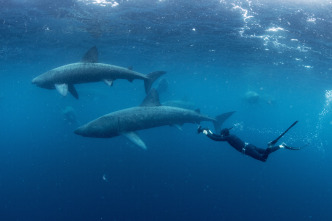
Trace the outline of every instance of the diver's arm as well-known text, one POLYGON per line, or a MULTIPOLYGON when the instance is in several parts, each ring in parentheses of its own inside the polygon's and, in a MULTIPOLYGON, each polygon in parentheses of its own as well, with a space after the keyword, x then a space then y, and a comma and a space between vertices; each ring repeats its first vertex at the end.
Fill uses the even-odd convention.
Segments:
POLYGON ((198 133, 202 133, 201 132, 211 139, 217 141, 226 141, 226 138, 223 136, 214 134, 212 131, 207 128, 202 128, 200 125, 197 130, 198 133))
POLYGON ((207 129, 204 129, 202 130, 203 134, 204 134, 209 138, 215 141, 226 141, 226 138, 223 136, 214 134, 211 130, 207 129))
MULTIPOLYGON (((206 136, 215 141, 226 141, 226 138, 223 136, 214 134, 210 131, 209 130, 206 134, 206 136)), ((205 134, 204 131, 203 133, 205 134)))

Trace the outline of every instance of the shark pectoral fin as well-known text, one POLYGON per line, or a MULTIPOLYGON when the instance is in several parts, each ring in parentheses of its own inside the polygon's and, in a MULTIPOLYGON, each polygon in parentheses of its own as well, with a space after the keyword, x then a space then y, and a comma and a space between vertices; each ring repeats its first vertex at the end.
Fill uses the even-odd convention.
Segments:
POLYGON ((68 92, 68 85, 66 84, 55 84, 55 87, 56 89, 61 95, 66 96, 68 92))
POLYGON ((71 94, 77 99, 79 98, 78 94, 76 90, 76 89, 73 84, 69 84, 71 85, 68 85, 68 89, 71 94))
POLYGON ((104 81, 108 86, 112 86, 113 84, 113 80, 108 79, 104 79, 104 81))
POLYGON ((180 125, 176 124, 173 124, 169 126, 172 126, 180 130, 181 131, 183 131, 182 127, 180 125))
POLYGON ((129 140, 138 146, 145 150, 147 149, 146 145, 145 144, 137 134, 138 133, 132 132, 128 132, 126 133, 121 134, 125 136, 129 139, 129 140))

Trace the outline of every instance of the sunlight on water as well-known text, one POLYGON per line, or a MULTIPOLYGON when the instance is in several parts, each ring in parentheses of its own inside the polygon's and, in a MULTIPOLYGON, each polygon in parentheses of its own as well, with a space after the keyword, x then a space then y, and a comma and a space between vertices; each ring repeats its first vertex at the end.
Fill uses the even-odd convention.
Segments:
POLYGON ((266 30, 268 32, 272 32, 285 31, 285 29, 281 27, 272 27, 266 30))
POLYGON ((325 93, 325 102, 324 107, 323 109, 319 115, 320 125, 321 123, 322 119, 323 120, 327 113, 329 113, 330 109, 330 105, 332 100, 332 90, 326 90, 325 93))
POLYGON ((250 30, 250 20, 255 17, 254 16, 250 14, 251 9, 248 10, 241 6, 234 3, 232 3, 232 9, 235 11, 239 11, 243 18, 244 24, 244 25, 241 29, 240 27, 239 34, 242 36, 240 37, 245 37, 245 32, 249 30, 250 30))
MULTIPOLYGON (((311 51, 311 48, 307 46, 305 42, 300 39, 294 38, 293 34, 283 27, 275 24, 276 23, 270 23, 271 27, 264 30, 262 29, 263 25, 261 20, 257 19, 260 15, 258 10, 259 8, 259 4, 254 6, 251 1, 248 0, 244 1, 236 1, 229 4, 232 10, 240 13, 243 21, 243 25, 238 32, 241 37, 251 39, 261 39, 266 51, 278 49, 279 53, 292 51, 296 52, 305 53, 311 51)), ((307 13, 306 16, 306 21, 312 25, 315 25, 317 19, 314 14, 307 13)), ((306 65, 299 65, 306 68, 311 68, 310 66, 306 65)), ((302 61, 297 60, 297 62, 302 62, 305 57, 300 60, 302 61)), ((219 1, 224 4, 228 4, 224 1, 219 1)), ((300 12, 294 12, 293 17, 296 13, 300 12)), ((279 20, 281 24, 282 20, 279 20)), ((290 25, 289 21, 287 24, 290 25)))
POLYGON ((113 0, 78 0, 78 2, 82 2, 88 4, 93 4, 105 7, 105 6, 109 6, 114 7, 118 6, 119 4, 117 1, 113 0))

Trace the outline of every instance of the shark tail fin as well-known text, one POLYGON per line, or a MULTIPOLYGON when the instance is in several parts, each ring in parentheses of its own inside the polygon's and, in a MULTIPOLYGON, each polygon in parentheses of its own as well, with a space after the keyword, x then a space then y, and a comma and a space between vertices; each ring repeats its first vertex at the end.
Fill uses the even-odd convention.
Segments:
POLYGON ((157 80, 160 76, 165 74, 167 72, 163 71, 157 71, 147 74, 147 79, 144 80, 145 88, 145 92, 148 93, 150 91, 151 87, 155 80, 157 80))
POLYGON ((214 126, 215 132, 219 134, 220 133, 222 124, 233 114, 235 113, 235 111, 231 111, 231 112, 224 113, 215 117, 215 121, 213 122, 214 126))

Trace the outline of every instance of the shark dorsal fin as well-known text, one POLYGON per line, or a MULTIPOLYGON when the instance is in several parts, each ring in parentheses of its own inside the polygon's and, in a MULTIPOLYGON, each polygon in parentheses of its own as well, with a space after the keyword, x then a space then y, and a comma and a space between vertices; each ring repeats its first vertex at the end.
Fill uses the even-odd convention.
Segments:
POLYGON ((97 63, 98 61, 98 50, 96 46, 95 46, 91 48, 86 52, 81 61, 85 63, 97 63))
POLYGON ((154 89, 151 89, 150 91, 143 101, 140 106, 161 106, 159 99, 159 95, 156 89, 152 88, 154 89))

